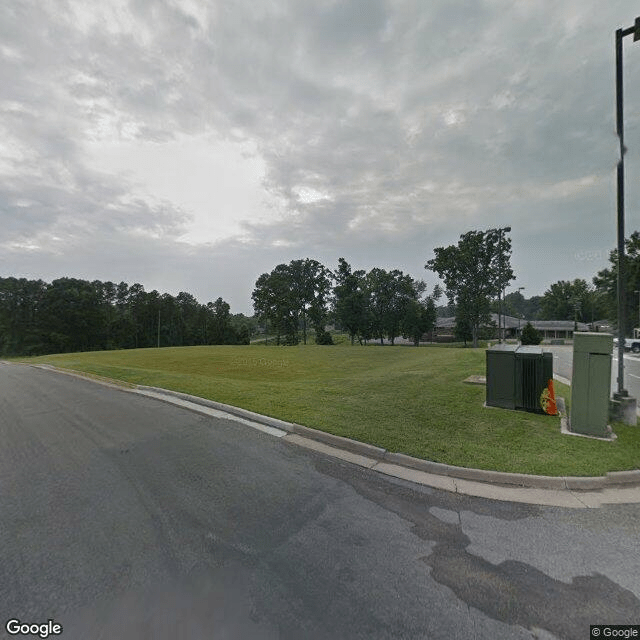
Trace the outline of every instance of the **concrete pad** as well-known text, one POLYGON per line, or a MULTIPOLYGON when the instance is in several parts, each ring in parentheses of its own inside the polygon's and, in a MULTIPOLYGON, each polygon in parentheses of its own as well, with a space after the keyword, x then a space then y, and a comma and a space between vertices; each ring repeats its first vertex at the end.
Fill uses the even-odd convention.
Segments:
POLYGON ((362 467, 371 468, 377 463, 377 460, 370 458, 348 451, 330 446, 330 445, 295 434, 285 434, 284 441, 316 451, 335 458, 338 458, 362 467))
POLYGON ((372 469, 386 475, 410 481, 419 484, 449 491, 456 492, 455 481, 451 478, 444 476, 432 474, 422 471, 384 462, 378 462, 372 469))

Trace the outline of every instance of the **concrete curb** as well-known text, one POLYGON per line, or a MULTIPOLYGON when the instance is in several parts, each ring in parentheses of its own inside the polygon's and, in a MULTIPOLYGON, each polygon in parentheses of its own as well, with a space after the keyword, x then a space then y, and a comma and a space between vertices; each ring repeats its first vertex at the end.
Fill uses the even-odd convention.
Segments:
POLYGON ((523 474, 459 467, 417 458, 401 453, 393 453, 379 447, 297 424, 284 421, 230 405, 160 388, 138 385, 138 389, 174 396, 194 403, 203 405, 279 429, 381 462, 386 462, 436 475, 446 476, 455 479, 476 481, 490 484, 528 488, 559 490, 584 491, 600 490, 617 486, 640 486, 640 470, 613 472, 609 472, 606 476, 590 477, 560 477, 523 474))
POLYGON ((159 388, 140 385, 136 385, 136 389, 143 391, 150 391, 156 393, 176 397, 197 404, 228 413, 232 415, 263 424, 285 431, 289 433, 293 433, 296 426, 292 423, 253 412, 248 410, 184 393, 159 388))
POLYGON ((110 379, 89 376, 77 371, 61 369, 50 365, 28 365, 86 379, 128 392, 141 393, 149 392, 179 399, 220 411, 333 447, 362 456, 378 463, 395 465, 437 476, 443 476, 455 480, 470 481, 505 487, 573 492, 600 491, 615 488, 629 488, 640 487, 640 469, 627 471, 609 472, 604 476, 592 477, 564 477, 542 476, 459 467, 417 458, 401 453, 390 452, 379 447, 267 416, 237 407, 180 392, 160 388, 141 385, 124 385, 114 384, 110 379))

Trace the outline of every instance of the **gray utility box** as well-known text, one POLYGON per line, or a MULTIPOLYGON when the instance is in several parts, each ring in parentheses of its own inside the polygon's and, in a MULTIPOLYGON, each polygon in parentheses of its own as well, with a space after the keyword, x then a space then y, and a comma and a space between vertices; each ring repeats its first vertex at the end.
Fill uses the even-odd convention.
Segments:
POLYGON ((544 413, 540 401, 541 395, 553 375, 553 357, 551 353, 543 352, 542 348, 534 346, 498 345, 486 350, 486 404, 490 406, 544 413))
POLYGON ((611 365, 613 345, 613 338, 611 334, 588 332, 574 332, 573 363, 571 393, 571 431, 578 433, 603 437, 607 435, 607 427, 611 380, 611 365))

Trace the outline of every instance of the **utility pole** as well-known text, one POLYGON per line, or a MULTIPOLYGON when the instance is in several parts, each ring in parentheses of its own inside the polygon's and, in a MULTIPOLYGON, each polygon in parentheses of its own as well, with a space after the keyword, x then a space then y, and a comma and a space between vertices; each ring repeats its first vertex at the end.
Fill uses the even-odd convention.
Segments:
POLYGON ((498 295, 498 342, 502 343, 501 323, 502 313, 502 303, 501 294, 503 295, 504 291, 502 285, 502 242, 503 232, 511 232, 511 226, 497 229, 498 235, 498 284, 499 288, 498 295))
POLYGON ((617 249, 618 259, 617 303, 618 319, 618 363, 617 392, 613 394, 614 406, 616 406, 615 417, 629 424, 637 424, 636 409, 636 399, 629 397, 628 391, 624 387, 624 357, 626 318, 625 308, 626 298, 624 205, 624 156, 627 150, 624 144, 623 93, 623 38, 632 34, 634 42, 640 40, 640 17, 636 17, 634 26, 623 29, 618 29, 615 34, 616 86, 616 130, 619 138, 620 156, 617 166, 617 235, 618 245, 617 249))

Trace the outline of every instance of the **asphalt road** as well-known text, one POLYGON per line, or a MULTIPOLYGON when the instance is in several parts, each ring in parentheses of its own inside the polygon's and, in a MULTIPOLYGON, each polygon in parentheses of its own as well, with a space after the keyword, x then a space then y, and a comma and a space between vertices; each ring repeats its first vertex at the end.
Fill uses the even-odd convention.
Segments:
POLYGON ((62 624, 64 639, 213 639, 486 638, 589 638, 589 624, 640 623, 640 554, 637 535, 640 505, 613 505, 589 511, 496 502, 420 487, 312 453, 235 422, 211 418, 151 399, 63 375, 24 366, 0 364, 0 618, 5 636, 5 620, 62 624))

